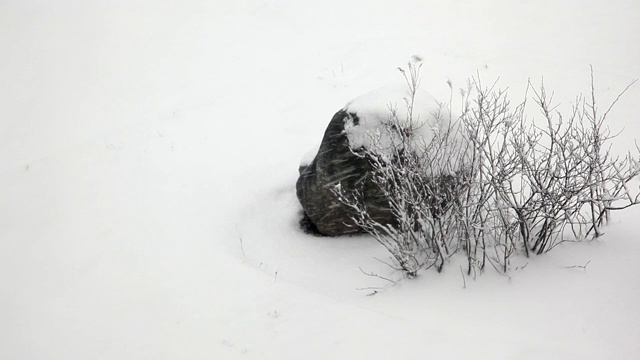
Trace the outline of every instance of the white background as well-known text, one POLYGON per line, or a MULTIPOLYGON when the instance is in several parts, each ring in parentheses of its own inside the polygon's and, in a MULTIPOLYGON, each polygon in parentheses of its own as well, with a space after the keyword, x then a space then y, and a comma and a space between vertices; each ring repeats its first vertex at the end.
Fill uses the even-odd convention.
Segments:
MULTIPOLYGON (((449 99, 448 80, 458 89, 474 74, 509 88, 515 102, 520 100, 528 79, 537 84, 543 79, 562 109, 569 108, 577 93, 590 93, 589 64, 593 65, 598 103, 603 110, 631 80, 640 78, 640 3, 634 0, 598 1, 504 0, 460 1, 263 1, 51 1, 1 0, 0 13, 0 358, 5 359, 546 359, 634 359, 640 356, 640 244, 639 209, 618 213, 599 241, 563 246, 544 256, 516 260, 509 279, 491 270, 464 285, 457 258, 440 275, 431 270, 395 286, 362 273, 360 269, 396 279, 401 276, 373 258, 386 256, 384 250, 368 237, 317 238, 301 233, 297 226, 300 209, 295 194, 298 161, 319 141, 332 115, 352 99, 398 78, 398 70, 416 53, 424 59, 423 85, 438 98, 449 99), (586 269, 565 268, 590 262, 586 269)), ((640 86, 634 86, 610 113, 611 130, 621 131, 613 150, 623 153, 640 134, 640 86)))

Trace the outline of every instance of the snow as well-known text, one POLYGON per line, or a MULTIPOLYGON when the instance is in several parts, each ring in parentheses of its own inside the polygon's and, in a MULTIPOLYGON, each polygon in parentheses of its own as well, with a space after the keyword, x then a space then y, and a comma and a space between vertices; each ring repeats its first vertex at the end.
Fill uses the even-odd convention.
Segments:
MULTIPOLYGON (((398 79, 397 68, 417 53, 425 59, 423 84, 436 99, 449 99, 448 78, 457 90, 477 71, 487 83, 497 78, 516 97, 523 93, 528 78, 537 83, 542 75, 562 107, 569 107, 577 92, 589 92, 589 63, 594 66, 598 103, 603 110, 632 79, 640 78, 640 48, 634 35, 640 33, 640 3, 628 0, 586 4, 578 1, 397 1, 393 2, 252 0, 240 1, 60 1, 52 2, 7 0, 0 3, 0 110, 0 358, 7 359, 237 359, 370 359, 374 358, 523 359, 632 359, 640 356, 639 224, 640 208, 615 213, 605 235, 596 241, 562 245, 551 253, 513 263, 510 278, 490 271, 463 279, 456 257, 442 274, 427 270, 416 279, 392 284, 359 269, 399 281, 400 275, 373 258, 387 259, 384 249, 367 237, 319 238, 302 233, 297 226, 300 210, 295 194, 298 161, 308 147, 319 142, 332 115, 348 101, 398 79)), ((640 87, 634 85, 608 116, 613 134, 624 128, 613 148, 622 154, 639 134, 640 87)))
POLYGON ((302 157, 300 161, 300 167, 303 167, 308 165, 312 163, 316 156, 320 148, 321 143, 317 143, 317 144, 308 150, 302 157))
MULTIPOLYGON (((417 89, 412 102, 412 96, 409 86, 405 83, 399 82, 385 86, 358 97, 347 104, 344 109, 349 113, 357 116, 358 121, 350 117, 345 120, 345 129, 351 148, 356 149, 363 147, 369 149, 374 147, 382 151, 391 151, 391 144, 399 144, 400 140, 393 137, 393 133, 386 132, 383 125, 395 122, 405 125, 410 125, 417 131, 412 136, 417 144, 424 140, 428 145, 438 131, 447 131, 451 124, 448 108, 443 102, 439 102, 422 87, 417 89)), ((399 74, 399 80, 403 80, 399 74)))

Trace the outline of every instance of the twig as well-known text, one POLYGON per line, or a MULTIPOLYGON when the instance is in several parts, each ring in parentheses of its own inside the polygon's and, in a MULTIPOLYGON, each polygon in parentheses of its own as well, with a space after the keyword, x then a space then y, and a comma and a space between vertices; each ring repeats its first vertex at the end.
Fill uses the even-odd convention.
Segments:
POLYGON ((392 269, 398 271, 402 270, 403 269, 394 266, 376 257, 374 257, 374 259, 386 265, 392 269))
MULTIPOLYGON (((380 287, 364 287, 360 288, 357 288, 355 289, 359 291, 374 290, 374 293, 377 293, 379 289, 380 290, 384 290, 386 288, 380 287)), ((371 294, 366 295, 369 296, 373 294, 371 294)))
POLYGON ((397 281, 394 281, 385 277, 379 275, 372 272, 368 273, 364 271, 361 267, 359 267, 360 271, 364 274, 368 276, 376 277, 387 281, 393 283, 395 286, 396 282, 397 281))
POLYGON ((619 93, 615 100, 610 104, 609 108, 608 108, 603 116, 603 118, 606 118, 609 113, 616 104, 620 99, 638 80, 639 79, 634 79, 632 82, 627 85, 623 91, 619 93))
POLYGON ((567 266, 564 268, 570 269, 575 268, 579 268, 585 270, 587 270, 586 269, 588 265, 591 261, 592 260, 588 260, 584 265, 579 265, 567 266))
POLYGON ((464 274, 464 272, 462 266, 460 266, 460 270, 463 281, 463 289, 466 289, 466 280, 464 274))
POLYGON ((237 233, 239 237, 240 246, 243 257, 247 258, 246 257, 246 256, 243 245, 243 238, 242 234, 238 228, 238 224, 236 224, 235 228, 237 233))

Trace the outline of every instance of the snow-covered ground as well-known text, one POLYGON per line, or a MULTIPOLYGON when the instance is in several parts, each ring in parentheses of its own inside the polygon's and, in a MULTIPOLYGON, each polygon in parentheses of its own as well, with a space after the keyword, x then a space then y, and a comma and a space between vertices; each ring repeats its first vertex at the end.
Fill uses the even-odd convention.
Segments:
MULTIPOLYGON (((640 241, 639 208, 618 213, 599 241, 563 246, 546 255, 522 261, 508 278, 489 271, 475 279, 463 279, 455 258, 441 275, 432 270, 393 286, 381 279, 364 275, 360 269, 395 279, 401 276, 373 258, 387 255, 370 237, 318 238, 303 234, 297 227, 300 208, 294 193, 299 159, 320 140, 332 114, 354 98, 398 78, 397 69, 416 53, 424 59, 423 83, 434 96, 449 99, 448 79, 458 89, 477 71, 487 81, 499 80, 516 97, 523 92, 528 78, 538 83, 542 76, 562 107, 568 107, 578 92, 589 92, 589 64, 594 65, 597 100, 604 109, 629 82, 640 77, 640 3, 634 0, 598 1, 507 0, 457 1, 409 0, 388 1, 156 1, 2 0, 0 8, 0 358, 5 359, 523 359, 635 359, 640 357, 640 241)), ((640 86, 633 87, 609 115, 612 130, 624 129, 613 149, 624 152, 640 134, 640 86)))

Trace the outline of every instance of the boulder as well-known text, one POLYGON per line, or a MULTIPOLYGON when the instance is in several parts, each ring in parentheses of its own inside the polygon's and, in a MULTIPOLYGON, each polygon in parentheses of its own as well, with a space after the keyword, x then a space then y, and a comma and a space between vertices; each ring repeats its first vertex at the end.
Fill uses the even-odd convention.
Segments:
POLYGON ((345 124, 358 125, 359 119, 356 113, 350 113, 346 108, 337 112, 333 117, 326 130, 317 154, 310 164, 299 167, 300 175, 296 185, 297 196, 305 212, 307 226, 323 235, 334 236, 361 232, 360 228, 355 224, 351 217, 355 215, 354 210, 340 202, 332 190, 339 182, 344 192, 349 195, 356 189, 361 189, 363 196, 362 200, 367 207, 372 218, 382 224, 389 224, 394 223, 394 219, 388 207, 388 203, 378 187, 371 180, 372 168, 367 159, 356 155, 352 153, 349 140, 345 128, 345 124))
MULTIPOLYGON (((412 117, 415 128, 412 136, 427 143, 433 140, 436 134, 441 134, 451 126, 449 114, 435 98, 426 92, 415 93, 414 101, 408 101, 411 97, 406 84, 399 83, 380 88, 351 101, 333 116, 326 130, 318 151, 313 160, 299 168, 300 175, 296 184, 297 196, 306 214, 301 224, 307 229, 323 235, 334 236, 359 232, 363 231, 350 219, 356 215, 353 209, 340 202, 332 190, 339 182, 344 193, 348 196, 356 190, 360 190, 363 196, 359 200, 366 208, 372 219, 383 225, 394 225, 398 223, 390 210, 388 201, 380 189, 372 180, 373 169, 366 157, 355 155, 351 150, 373 149, 385 156, 393 156, 384 152, 395 147, 389 146, 395 142, 393 134, 383 130, 395 126, 394 121, 409 119, 408 104, 413 103, 412 117), (372 133, 380 136, 371 137, 372 133), (394 114, 395 118, 389 116, 394 114)), ((444 183, 452 185, 453 176, 440 174, 426 174, 433 177, 434 184, 444 183)), ((421 151, 419 148, 410 151, 421 151)), ((416 141, 416 146, 422 142, 416 141)))

